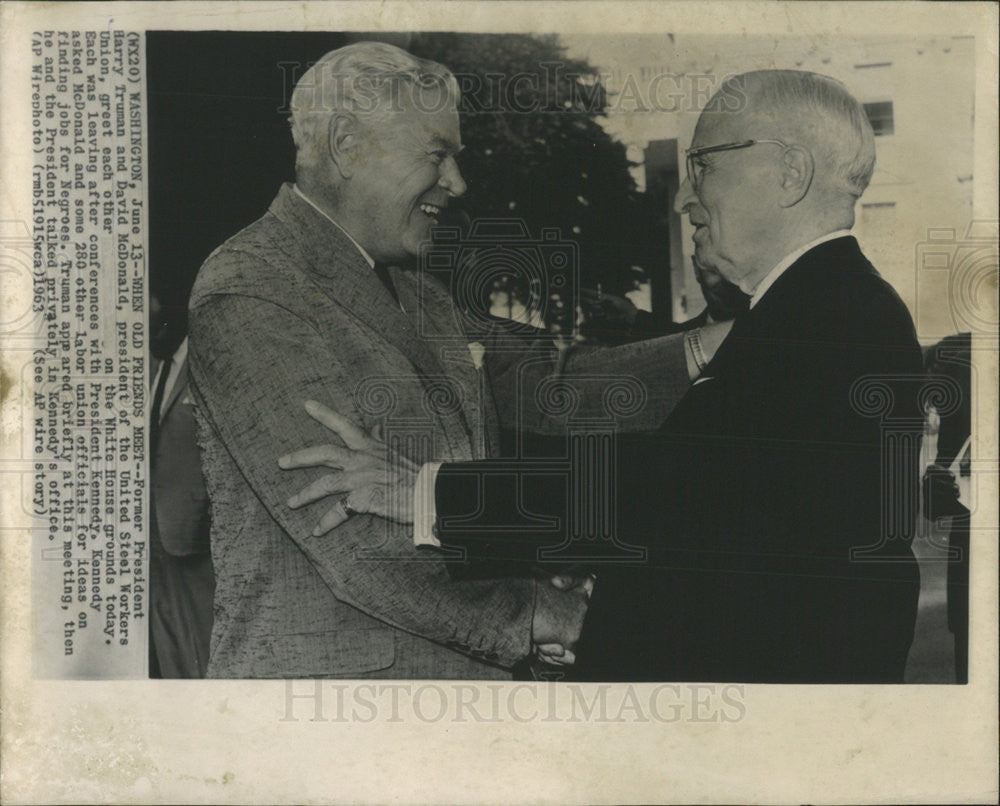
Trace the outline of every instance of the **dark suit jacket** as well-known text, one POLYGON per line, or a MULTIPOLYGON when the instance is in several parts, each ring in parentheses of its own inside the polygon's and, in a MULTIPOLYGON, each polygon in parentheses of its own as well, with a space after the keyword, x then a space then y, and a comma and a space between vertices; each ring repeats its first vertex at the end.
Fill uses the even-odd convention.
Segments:
POLYGON ((524 476, 516 486, 499 474, 482 474, 474 464, 444 465, 436 487, 439 537, 445 545, 461 546, 474 556, 515 556, 527 561, 537 558, 538 545, 567 539, 595 496, 617 494, 616 537, 646 551, 643 561, 596 565, 598 578, 578 655, 582 678, 610 680, 721 680, 755 682, 901 682, 915 618, 919 579, 910 543, 915 512, 920 416, 914 382, 921 374, 921 358, 910 315, 849 236, 817 246, 786 271, 754 308, 738 317, 729 338, 654 437, 616 439, 616 482, 600 492, 558 473, 524 476), (448 520, 477 508, 476 529, 448 520), (515 510, 522 525, 510 525, 515 510))

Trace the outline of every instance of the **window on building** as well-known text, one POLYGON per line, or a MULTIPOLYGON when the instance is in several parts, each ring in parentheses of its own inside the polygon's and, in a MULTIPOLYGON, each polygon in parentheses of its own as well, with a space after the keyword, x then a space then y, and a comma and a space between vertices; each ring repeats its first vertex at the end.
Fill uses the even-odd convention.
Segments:
POLYGON ((867 103, 863 104, 865 112, 873 129, 875 136, 879 136, 890 135, 894 133, 893 104, 891 100, 882 102, 867 103))

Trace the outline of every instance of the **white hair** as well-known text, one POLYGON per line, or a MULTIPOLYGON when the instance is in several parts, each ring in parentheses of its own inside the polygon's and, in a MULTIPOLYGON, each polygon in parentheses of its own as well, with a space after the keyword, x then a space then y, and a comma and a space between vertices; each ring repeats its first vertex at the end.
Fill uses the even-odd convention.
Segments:
POLYGON ((455 107, 460 95, 457 81, 452 73, 441 64, 417 57, 397 47, 383 42, 367 41, 351 44, 327 53, 307 71, 297 83, 292 95, 290 122, 293 140, 297 150, 296 167, 311 164, 325 150, 331 117, 340 112, 377 120, 400 110, 400 93, 408 88, 412 100, 418 102, 418 93, 412 92, 413 88, 437 90, 434 103, 455 107))
POLYGON ((769 116, 780 130, 810 148, 817 163, 817 178, 832 183, 835 189, 842 190, 855 197, 860 197, 869 184, 875 165, 875 144, 873 131, 863 107, 841 82, 827 76, 807 71, 785 70, 763 70, 745 73, 727 79, 705 109, 717 112, 724 111, 769 116))

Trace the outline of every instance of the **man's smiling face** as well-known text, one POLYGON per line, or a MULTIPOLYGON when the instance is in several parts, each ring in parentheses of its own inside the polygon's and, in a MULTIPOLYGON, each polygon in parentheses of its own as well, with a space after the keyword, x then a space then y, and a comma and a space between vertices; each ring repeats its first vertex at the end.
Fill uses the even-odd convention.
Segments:
POLYGON ((407 92, 400 93, 400 111, 393 112, 380 121, 370 124, 362 136, 353 178, 361 198, 361 209, 369 224, 365 246, 375 259, 386 262, 395 262, 418 256, 422 244, 430 240, 430 229, 437 223, 440 212, 452 198, 461 196, 467 188, 454 157, 462 147, 457 109, 452 103, 444 104, 434 91, 424 94, 419 88, 413 87, 414 98, 407 92))

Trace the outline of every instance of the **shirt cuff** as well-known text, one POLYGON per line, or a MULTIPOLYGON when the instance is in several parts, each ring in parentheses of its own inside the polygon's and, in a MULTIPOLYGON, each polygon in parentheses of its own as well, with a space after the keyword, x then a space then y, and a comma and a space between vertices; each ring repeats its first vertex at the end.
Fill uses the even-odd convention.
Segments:
POLYGON ((440 547, 441 543, 434 534, 434 528, 437 520, 435 500, 435 490, 436 478, 443 463, 437 462, 431 462, 423 465, 418 473, 414 489, 414 545, 440 547))

